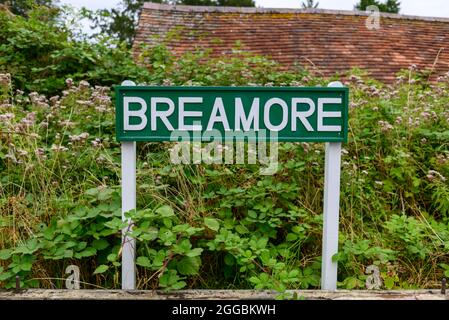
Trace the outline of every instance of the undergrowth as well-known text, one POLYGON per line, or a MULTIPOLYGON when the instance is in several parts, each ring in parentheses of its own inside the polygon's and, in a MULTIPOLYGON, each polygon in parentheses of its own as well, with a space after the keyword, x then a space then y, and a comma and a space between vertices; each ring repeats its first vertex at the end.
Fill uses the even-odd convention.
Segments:
MULTIPOLYGON (((42 45, 49 50, 52 69, 36 65, 30 74, 24 66, 30 58, 24 56, 10 65, 0 64, 0 157, 0 287, 12 288, 19 274, 22 287, 60 288, 64 286, 65 268, 72 263, 80 267, 82 287, 120 288, 121 234, 120 146, 115 139, 113 91, 103 84, 119 83, 130 70, 137 70, 134 80, 151 85, 193 85, 326 86, 331 79, 318 78, 304 68, 284 72, 272 61, 237 50, 228 56, 212 59, 207 52, 192 52, 175 59, 163 44, 143 52, 139 59, 148 69, 126 60, 120 65, 121 71, 101 83, 101 79, 114 67, 99 59, 102 52, 114 53, 104 46, 88 58, 88 50, 68 42, 68 48, 59 47, 49 38, 42 45), (75 56, 75 65, 89 59, 92 69, 78 72, 70 64, 60 65, 58 61, 66 61, 67 55, 75 56), (32 90, 59 93, 46 97, 32 90), (76 80, 62 76, 65 72, 76 80)), ((272 176, 260 175, 258 165, 173 165, 169 160, 170 143, 138 143, 137 210, 129 213, 135 224, 132 234, 137 240, 137 284, 139 289, 178 289, 182 288, 233 289, 247 288, 284 290, 318 288, 320 284, 324 158, 324 144, 300 143, 280 143, 278 172, 272 176)), ((339 251, 335 257, 339 265, 339 288, 360 289, 365 287, 366 267, 373 264, 379 267, 384 289, 430 288, 438 286, 441 277, 449 275, 449 78, 441 77, 437 83, 428 83, 416 69, 412 68, 403 72, 394 85, 385 85, 369 79, 358 69, 345 76, 350 89, 349 142, 343 146, 341 189, 339 251)), ((18 37, 8 37, 11 47, 3 46, 4 58, 13 59, 14 48, 28 42, 18 37)), ((1 15, 0 24, 6 24, 12 34, 27 36, 31 34, 1 15)), ((38 20, 32 24, 39 32, 38 20)))

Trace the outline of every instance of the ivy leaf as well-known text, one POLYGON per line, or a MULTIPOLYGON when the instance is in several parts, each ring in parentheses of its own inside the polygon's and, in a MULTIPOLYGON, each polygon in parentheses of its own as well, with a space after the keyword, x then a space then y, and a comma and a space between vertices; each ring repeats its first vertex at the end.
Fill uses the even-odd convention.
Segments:
POLYGON ((208 217, 204 218, 204 224, 210 229, 217 232, 218 231, 220 227, 219 223, 216 219, 208 217))
POLYGON ((109 268, 109 266, 105 265, 100 265, 100 266, 96 268, 93 274, 95 275, 96 274, 100 274, 106 272, 109 268))

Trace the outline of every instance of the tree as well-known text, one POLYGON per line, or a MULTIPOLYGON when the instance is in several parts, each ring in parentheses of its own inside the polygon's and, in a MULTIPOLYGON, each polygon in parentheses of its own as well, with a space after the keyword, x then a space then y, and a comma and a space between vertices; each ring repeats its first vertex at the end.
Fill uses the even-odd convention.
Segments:
MULTIPOLYGON (((111 85, 119 83, 126 79, 138 82, 143 82, 151 76, 146 68, 137 65, 125 43, 118 43, 114 40, 108 39, 93 42, 73 36, 74 26, 61 24, 58 17, 53 17, 55 9, 44 6, 37 6, 29 10, 26 17, 10 13, 0 5, 0 73, 10 73, 14 88, 30 92, 35 91, 42 93, 54 95, 67 87, 65 79, 70 78, 77 82, 81 80, 86 80, 93 85, 111 85)), ((2 95, 2 87, 0 82, 0 99, 2 95)), ((2 161, 0 156, 0 173, 2 161)), ((0 110, 3 111, 2 106, 0 101, 0 110)), ((0 141, 0 155, 2 150, 0 141)))
MULTIPOLYGON (((100 28, 101 33, 105 33, 121 41, 131 44, 135 33, 135 29, 137 25, 139 15, 145 1, 147 0, 122 0, 118 8, 114 8, 110 10, 106 9, 102 9, 94 12, 84 9, 84 15, 90 19, 93 24, 92 28, 100 28)), ((153 0, 152 2, 162 3, 162 0, 153 0)))
POLYGON ((359 10, 364 11, 370 6, 377 6, 381 12, 395 13, 399 13, 400 9, 400 5, 401 3, 397 0, 388 0, 385 2, 381 2, 377 0, 361 0, 360 2, 356 4, 355 9, 359 10))
MULTIPOLYGON (((127 43, 131 46, 134 37, 138 22, 138 18, 142 9, 144 3, 149 0, 122 0, 122 1, 117 9, 116 8, 109 10, 106 9, 93 12, 85 10, 83 14, 93 22, 93 28, 99 28, 102 32, 127 43)), ((224 6, 254 7, 255 3, 254 0, 152 0, 152 2, 169 4, 188 5, 224 6)))
POLYGON ((318 2, 315 4, 314 0, 308 0, 304 2, 303 0, 302 4, 302 8, 306 9, 311 8, 317 8, 319 6, 319 2, 318 2))
POLYGON ((55 8, 55 4, 59 1, 49 0, 0 0, 0 4, 4 5, 13 13, 17 15, 26 16, 28 11, 34 7, 42 5, 51 8, 55 8))

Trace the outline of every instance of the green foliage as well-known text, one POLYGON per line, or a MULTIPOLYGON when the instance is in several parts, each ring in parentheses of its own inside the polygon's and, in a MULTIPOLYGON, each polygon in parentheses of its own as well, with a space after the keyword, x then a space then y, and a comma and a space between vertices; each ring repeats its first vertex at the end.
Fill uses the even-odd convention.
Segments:
POLYGON ((182 288, 187 284, 183 280, 188 276, 198 275, 201 264, 201 256, 203 249, 195 246, 195 237, 200 236, 203 228, 193 226, 189 224, 181 222, 171 207, 165 205, 155 209, 148 209, 134 212, 130 212, 129 217, 133 220, 135 227, 128 234, 144 245, 138 254, 136 261, 137 265, 156 273, 151 278, 157 275, 156 281, 159 278, 159 286, 166 289, 178 289, 182 288))
POLYGON ((49 8, 53 9, 53 13, 58 11, 54 5, 57 1, 49 0, 0 0, 0 5, 5 5, 7 9, 13 13, 13 14, 17 14, 25 17, 28 13, 28 11, 39 6, 45 6, 49 8))
POLYGON ((381 12, 395 13, 399 13, 400 9, 400 2, 397 0, 391 0, 381 1, 383 2, 376 0, 362 0, 354 6, 358 10, 364 11, 370 6, 377 6, 381 12))
POLYGON ((29 17, 14 16, 0 10, 0 72, 12 73, 14 87, 29 91, 37 91, 47 94, 55 94, 66 88, 65 79, 70 78, 77 81, 86 80, 99 85, 111 85, 119 83, 125 79, 140 80, 148 76, 148 72, 145 68, 137 66, 133 61, 130 53, 124 44, 104 38, 93 44, 86 40, 75 40, 71 31, 55 18, 49 9, 45 7, 39 7, 29 13, 29 17))
MULTIPOLYGON (((139 16, 146 0, 122 0, 120 3, 118 8, 109 9, 103 9, 95 11, 84 10, 84 16, 92 20, 92 28, 99 28, 103 34, 107 34, 111 37, 118 39, 120 42, 124 42, 131 46, 138 26, 139 16)), ((153 0, 152 3, 160 3, 178 5, 211 6, 226 6, 249 7, 254 7, 255 3, 254 0, 153 0)))
MULTIPOLYGON (((13 288, 16 274, 21 276, 23 287, 64 287, 64 268, 70 264, 79 265, 84 285, 120 288, 121 231, 125 226, 122 222, 120 208, 120 146, 115 140, 113 93, 106 86, 92 86, 88 83, 119 83, 122 74, 135 74, 135 80, 153 85, 193 85, 324 86, 331 80, 314 77, 312 71, 299 68, 285 72, 273 61, 241 52, 238 42, 234 51, 226 57, 211 58, 208 52, 189 52, 178 58, 171 55, 164 43, 144 51, 137 59, 148 68, 134 66, 125 46, 108 47, 103 43, 91 44, 82 49, 53 49, 59 36, 55 34, 41 41, 44 49, 82 54, 83 60, 92 48, 94 62, 83 62, 71 75, 84 76, 89 82, 66 79, 61 65, 56 64, 53 83, 43 76, 27 75, 21 64, 34 64, 38 61, 18 53, 15 61, 9 46, 16 42, 15 50, 28 54, 29 42, 20 39, 25 35, 43 35, 39 19, 1 16, 1 24, 9 30, 7 45, 0 46, 10 63, 0 67, 13 75, 0 74, 0 268, 0 287, 13 288), (42 92, 52 92, 60 86, 65 86, 59 96, 47 97, 36 92, 28 93, 22 89, 40 88, 42 92), (38 31, 22 30, 18 24, 32 22, 38 31), (122 70, 111 67, 115 59, 122 59, 122 70), (81 73, 84 63, 91 66, 81 73), (43 79, 41 83, 26 79, 43 79)), ((279 143, 279 170, 272 176, 260 175, 257 165, 173 165, 169 159, 170 143, 138 143, 137 209, 128 213, 135 225, 127 232, 137 240, 138 285, 141 289, 220 288, 251 288, 276 290, 318 288, 320 281, 324 148, 321 144, 279 143)), ((412 70, 401 73, 394 85, 386 86, 366 78, 359 69, 347 76, 351 94, 349 142, 343 148, 339 253, 333 258, 339 262, 339 288, 363 289, 367 278, 366 267, 373 264, 379 267, 384 289, 432 287, 448 272, 449 226, 449 171, 448 126, 449 80, 444 76, 439 83, 428 83, 426 78, 412 70)))
MULTIPOLYGON (((61 205, 61 209, 69 213, 60 217, 54 217, 47 223, 41 222, 35 229, 32 237, 19 243, 12 249, 5 249, 0 251, 0 260, 10 260, 1 278, 5 288, 11 288, 15 286, 15 276, 19 274, 24 281, 24 285, 32 287, 37 285, 36 279, 30 277, 33 266, 43 261, 55 261, 60 267, 72 260, 82 261, 94 256, 99 263, 107 263, 106 257, 119 252, 120 242, 116 235, 122 227, 120 205, 121 198, 118 193, 110 189, 104 189, 93 195, 86 191, 84 200, 79 200, 76 204, 68 201, 61 205), (108 197, 100 196, 109 193, 108 197)), ((95 270, 91 270, 92 275, 103 273, 109 269, 107 265, 101 264, 95 270)))
MULTIPOLYGON (((145 0, 124 0, 120 3, 118 8, 107 9, 103 9, 95 11, 91 11, 84 9, 83 14, 92 21, 92 28, 99 28, 102 34, 106 34, 119 40, 120 42, 124 42, 131 46, 134 37, 138 22, 139 15, 143 7, 145 0)), ((151 1, 153 2, 160 3, 164 1, 160 0, 158 1, 151 1)))

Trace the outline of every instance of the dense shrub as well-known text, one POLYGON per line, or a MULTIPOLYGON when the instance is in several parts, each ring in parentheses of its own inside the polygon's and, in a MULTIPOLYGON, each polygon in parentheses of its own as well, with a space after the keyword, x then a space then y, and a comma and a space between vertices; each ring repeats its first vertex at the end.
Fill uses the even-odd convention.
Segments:
POLYGON ((125 44, 104 38, 100 38, 94 43, 85 39, 77 38, 73 30, 66 26, 54 10, 46 7, 38 7, 34 10, 30 10, 27 17, 17 16, 0 9, 0 72, 11 73, 14 87, 28 92, 35 91, 46 94, 56 94, 65 88, 65 78, 71 78, 76 81, 85 80, 97 85, 110 85, 117 84, 126 79, 141 81, 149 75, 147 69, 136 65, 133 61, 130 53, 125 44))

